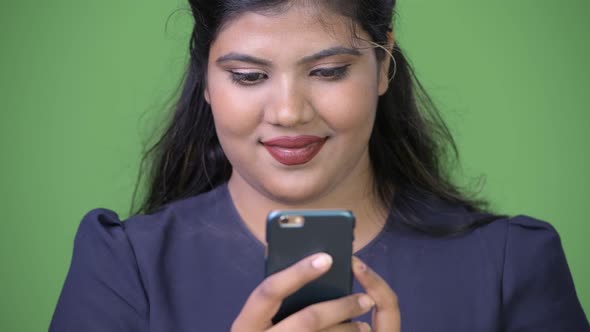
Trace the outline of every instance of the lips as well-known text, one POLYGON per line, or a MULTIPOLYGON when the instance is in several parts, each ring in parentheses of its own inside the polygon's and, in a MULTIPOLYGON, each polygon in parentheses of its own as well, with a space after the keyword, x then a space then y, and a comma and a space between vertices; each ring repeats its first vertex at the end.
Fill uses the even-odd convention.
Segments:
POLYGON ((262 143, 272 157, 282 164, 289 166, 305 164, 313 159, 322 148, 328 137, 323 137, 307 135, 302 135, 300 136, 288 136, 278 137, 264 141, 262 143))

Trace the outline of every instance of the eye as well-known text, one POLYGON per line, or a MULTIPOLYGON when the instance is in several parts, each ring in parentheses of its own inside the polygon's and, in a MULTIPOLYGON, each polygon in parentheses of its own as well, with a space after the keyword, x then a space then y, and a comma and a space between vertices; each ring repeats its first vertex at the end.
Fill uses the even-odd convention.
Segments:
POLYGON ((351 65, 345 65, 345 66, 329 68, 322 68, 314 70, 309 74, 312 76, 316 76, 329 80, 339 80, 345 78, 348 73, 348 67, 351 65))
POLYGON ((260 72, 238 72, 230 71, 231 77, 232 82, 236 84, 243 85, 253 85, 258 83, 268 78, 267 74, 260 72))

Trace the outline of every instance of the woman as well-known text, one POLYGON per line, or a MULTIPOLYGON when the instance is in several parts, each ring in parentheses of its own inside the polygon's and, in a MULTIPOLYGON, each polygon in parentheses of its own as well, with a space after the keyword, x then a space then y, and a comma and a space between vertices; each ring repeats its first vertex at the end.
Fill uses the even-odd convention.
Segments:
POLYGON ((153 160, 150 189, 140 214, 123 223, 109 210, 94 210, 83 219, 76 237, 72 264, 52 321, 50 331, 366 331, 512 331, 590 331, 589 325, 579 304, 557 233, 549 224, 522 216, 509 219, 484 212, 483 203, 465 197, 448 179, 443 168, 444 148, 453 141, 425 94, 414 86, 413 74, 394 38, 391 23, 394 1, 339 1, 189 0, 195 20, 190 47, 190 62, 181 96, 168 129, 147 156, 153 160), (353 272, 356 279, 352 296, 311 306, 272 326, 271 319, 284 298, 329 269, 332 258, 322 253, 308 257, 293 266, 265 279, 263 275, 265 216, 273 209, 347 208, 357 216, 354 245, 353 272))

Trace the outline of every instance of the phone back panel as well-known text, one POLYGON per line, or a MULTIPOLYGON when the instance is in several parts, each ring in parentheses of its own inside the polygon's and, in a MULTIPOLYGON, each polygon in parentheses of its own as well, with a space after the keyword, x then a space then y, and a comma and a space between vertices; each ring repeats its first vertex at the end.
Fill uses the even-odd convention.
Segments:
POLYGON ((267 222, 267 239, 268 247, 266 265, 266 276, 270 275, 292 265, 305 257, 318 252, 325 252, 331 255, 333 259, 333 265, 327 273, 303 287, 284 301, 278 313, 273 319, 275 323, 307 306, 315 303, 339 298, 351 294, 353 279, 351 265, 353 234, 355 219, 351 211, 339 210, 310 210, 306 211, 275 211, 269 214, 267 222), (303 216, 305 220, 303 225, 299 227, 285 227, 281 222, 281 216, 303 216))

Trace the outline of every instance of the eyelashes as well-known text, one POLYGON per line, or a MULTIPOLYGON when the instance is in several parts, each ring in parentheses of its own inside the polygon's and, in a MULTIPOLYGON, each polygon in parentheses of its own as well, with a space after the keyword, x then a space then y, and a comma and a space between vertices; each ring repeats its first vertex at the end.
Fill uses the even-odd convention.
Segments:
POLYGON ((230 71, 231 79, 233 83, 240 85, 254 85, 268 78, 267 74, 260 72, 238 72, 230 71))
MULTIPOLYGON (((229 71, 232 83, 239 85, 246 86, 250 86, 258 84, 268 79, 268 75, 263 72, 258 72, 254 71, 250 72, 245 72, 229 71)), ((310 72, 310 76, 317 77, 323 80, 328 81, 338 81, 344 79, 348 74, 348 69, 350 64, 338 67, 324 68, 315 69, 310 72)))
POLYGON ((338 67, 326 68, 322 68, 314 70, 310 73, 310 75, 315 76, 317 76, 331 80, 339 80, 345 78, 348 73, 348 68, 350 64, 338 67))

